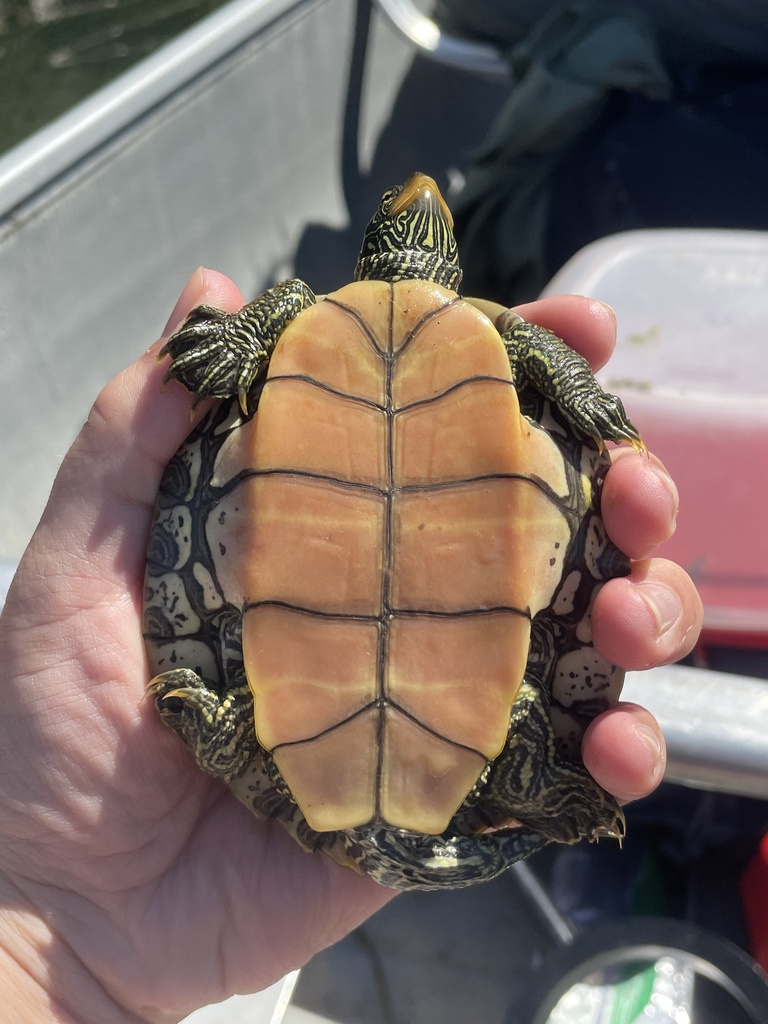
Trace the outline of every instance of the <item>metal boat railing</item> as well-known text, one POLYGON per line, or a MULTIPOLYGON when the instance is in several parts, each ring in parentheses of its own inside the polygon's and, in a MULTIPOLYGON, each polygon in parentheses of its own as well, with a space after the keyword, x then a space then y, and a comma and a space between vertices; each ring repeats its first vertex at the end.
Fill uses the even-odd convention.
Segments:
POLYGON ((510 77, 509 66, 497 49, 490 45, 453 36, 442 31, 436 23, 426 15, 410 0, 375 0, 375 5, 393 26, 423 54, 445 65, 495 78, 506 79, 510 77))

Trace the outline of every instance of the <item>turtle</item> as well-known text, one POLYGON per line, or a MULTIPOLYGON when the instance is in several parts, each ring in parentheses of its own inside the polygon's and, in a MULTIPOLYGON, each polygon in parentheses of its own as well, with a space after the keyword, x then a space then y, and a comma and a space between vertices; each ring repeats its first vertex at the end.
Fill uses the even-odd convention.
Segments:
POLYGON ((171 360, 164 380, 175 379, 212 408, 169 463, 157 496, 145 576, 143 630, 153 677, 146 690, 162 721, 178 734, 203 770, 227 784, 258 818, 278 818, 301 845, 397 889, 458 888, 491 878, 548 843, 623 836, 626 822, 616 801, 593 781, 580 758, 580 740, 589 721, 617 701, 624 674, 594 650, 589 610, 604 581, 629 572, 629 559, 608 539, 600 514, 600 493, 610 460, 605 442, 645 447, 618 398, 603 391, 584 359, 554 334, 493 303, 459 297, 461 272, 450 210, 434 180, 420 171, 384 193, 364 235, 353 281, 321 297, 299 278, 278 283, 234 314, 200 305, 164 345, 158 358, 171 360))

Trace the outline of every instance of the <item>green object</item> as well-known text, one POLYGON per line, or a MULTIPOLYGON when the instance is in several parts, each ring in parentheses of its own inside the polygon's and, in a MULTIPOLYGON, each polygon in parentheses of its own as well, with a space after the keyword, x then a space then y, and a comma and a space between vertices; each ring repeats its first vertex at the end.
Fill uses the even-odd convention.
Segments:
POLYGON ((463 249, 469 260, 470 285, 505 301, 535 299, 548 280, 545 253, 552 173, 571 147, 597 120, 615 93, 639 94, 658 101, 669 96, 671 87, 658 54, 654 37, 640 11, 627 7, 590 2, 561 4, 548 12, 533 27, 528 36, 508 53, 513 79, 511 91, 477 153, 454 207, 463 249))
POLYGON ((653 993, 656 971, 654 966, 650 966, 643 970, 635 970, 615 985, 613 991, 613 1004, 609 1024, 636 1024, 637 1019, 647 1006, 653 993))
POLYGON ((222 6, 227 0, 177 0, 159 4, 154 0, 114 0, 110 2, 85 4, 77 0, 61 0, 46 4, 12 0, 0 5, 0 143, 0 154, 49 123, 203 17, 222 6))

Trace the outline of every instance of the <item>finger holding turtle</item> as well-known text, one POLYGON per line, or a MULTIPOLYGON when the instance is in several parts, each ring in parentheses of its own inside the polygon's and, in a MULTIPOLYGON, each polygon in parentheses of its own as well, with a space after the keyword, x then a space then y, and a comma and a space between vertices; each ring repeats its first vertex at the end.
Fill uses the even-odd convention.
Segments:
MULTIPOLYGON (((677 564, 653 556, 656 548, 674 534, 680 499, 674 482, 659 457, 625 446, 612 451, 612 465, 604 484, 601 509, 607 532, 613 542, 633 560, 630 576, 607 582, 596 597, 594 626, 598 634, 596 644, 601 653, 626 669, 645 669, 671 663, 690 654, 701 627, 703 611, 700 598, 689 576, 677 564), (651 603, 651 588, 657 598, 655 607, 651 603)), ((594 372, 608 363, 616 343, 616 322, 613 310, 602 302, 584 297, 565 295, 521 305, 515 312, 563 337, 588 360, 594 372)))
MULTIPOLYGON (((630 576, 607 582, 596 597, 593 613, 594 644, 603 656, 627 669, 646 669, 672 663, 689 654, 701 629, 703 613, 701 601, 690 577, 677 565, 665 559, 652 557, 656 548, 674 534, 679 504, 678 489, 661 461, 654 455, 623 447, 612 451, 613 464, 604 484, 601 507, 606 529, 613 542, 633 560, 630 576)), ((662 781, 666 758, 663 734, 651 713, 634 704, 621 703, 598 718, 587 728, 582 747, 584 762, 594 778, 623 804, 647 795, 662 781)), ((568 340, 597 371, 609 361, 616 342, 616 320, 612 308, 597 300, 568 295, 539 300, 516 309, 526 319, 543 325, 568 340)))

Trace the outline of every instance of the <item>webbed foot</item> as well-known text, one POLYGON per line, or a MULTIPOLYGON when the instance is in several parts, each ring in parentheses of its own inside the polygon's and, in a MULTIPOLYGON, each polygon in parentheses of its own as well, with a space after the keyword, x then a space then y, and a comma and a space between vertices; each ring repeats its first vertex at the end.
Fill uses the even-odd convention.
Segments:
POLYGON ((558 752, 557 741, 550 715, 548 693, 524 680, 512 710, 510 736, 506 747, 493 764, 479 801, 463 815, 460 825, 461 831, 505 830, 513 819, 525 826, 520 837, 523 842, 527 832, 549 841, 572 843, 585 839, 594 842, 602 838, 623 839, 626 831, 625 818, 615 799, 596 783, 581 761, 570 761, 558 752))
POLYGON ((505 323, 499 324, 517 387, 532 387, 553 404, 571 425, 583 435, 594 440, 601 452, 607 441, 618 443, 626 442, 642 453, 648 451, 638 431, 627 415, 620 399, 604 390, 594 377, 588 362, 551 331, 524 321, 515 314, 508 314, 505 323))
POLYGON ((163 380, 178 379, 195 397, 195 405, 205 398, 222 399, 237 396, 242 410, 246 415, 253 412, 253 403, 249 399, 254 385, 265 370, 275 346, 286 327, 302 310, 316 301, 314 294, 301 280, 292 279, 276 286, 235 312, 229 313, 204 305, 192 310, 179 330, 169 338, 159 353, 159 360, 169 356, 173 359, 163 380))
POLYGON ((157 712, 165 724, 178 734, 194 755, 200 767, 209 774, 224 779, 230 779, 242 773, 250 763, 257 749, 257 744, 254 727, 252 698, 246 682, 220 695, 195 672, 185 667, 162 673, 149 682, 146 693, 154 700, 157 712))

